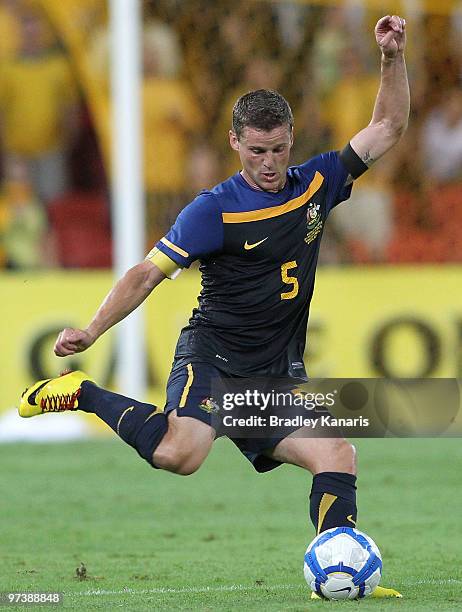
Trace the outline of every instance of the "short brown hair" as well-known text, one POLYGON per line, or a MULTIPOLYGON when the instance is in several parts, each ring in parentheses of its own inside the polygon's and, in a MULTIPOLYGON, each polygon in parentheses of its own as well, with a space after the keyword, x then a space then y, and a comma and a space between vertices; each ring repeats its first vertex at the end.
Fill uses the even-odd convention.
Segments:
POLYGON ((232 129, 239 139, 245 127, 252 127, 261 130, 269 131, 281 125, 288 124, 289 128, 293 128, 293 115, 290 107, 286 99, 276 91, 267 89, 259 89, 245 94, 238 99, 233 107, 232 120, 232 129))

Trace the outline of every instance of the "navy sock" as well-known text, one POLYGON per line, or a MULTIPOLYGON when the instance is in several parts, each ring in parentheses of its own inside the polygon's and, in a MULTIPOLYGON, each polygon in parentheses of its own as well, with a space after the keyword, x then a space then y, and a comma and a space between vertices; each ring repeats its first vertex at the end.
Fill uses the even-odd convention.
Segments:
POLYGON ((347 473, 337 472, 325 472, 314 475, 310 497, 310 516, 313 523, 318 534, 330 528, 343 526, 356 527, 357 512, 356 501, 356 476, 347 473))
POLYGON ((95 414, 111 427, 125 442, 131 446, 147 461, 152 465, 152 455, 168 429, 168 420, 166 415, 152 404, 143 403, 99 387, 88 381, 84 381, 81 386, 81 391, 78 408, 84 411, 95 414))

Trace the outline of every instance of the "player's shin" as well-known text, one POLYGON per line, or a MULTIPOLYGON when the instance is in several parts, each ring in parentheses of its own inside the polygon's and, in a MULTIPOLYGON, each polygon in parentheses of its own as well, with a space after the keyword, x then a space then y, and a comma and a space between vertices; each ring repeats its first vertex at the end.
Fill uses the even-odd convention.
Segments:
POLYGON ((79 409, 95 414, 111 427, 119 437, 136 450, 140 456, 153 466, 152 459, 153 453, 161 441, 168 429, 168 423, 167 416, 154 405, 141 402, 99 387, 91 382, 86 381, 82 383, 79 401, 79 409))
POLYGON ((310 516, 313 523, 318 534, 330 528, 343 526, 356 527, 357 510, 356 503, 356 476, 348 473, 338 472, 323 472, 316 474, 313 478, 312 487, 310 497, 310 516))

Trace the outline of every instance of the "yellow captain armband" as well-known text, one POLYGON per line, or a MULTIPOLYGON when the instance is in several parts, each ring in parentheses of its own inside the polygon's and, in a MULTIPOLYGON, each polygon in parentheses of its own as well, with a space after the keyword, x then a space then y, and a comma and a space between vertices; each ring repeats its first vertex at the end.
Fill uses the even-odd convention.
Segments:
POLYGON ((171 259, 156 247, 154 247, 148 254, 145 259, 149 260, 154 264, 169 278, 173 280, 177 277, 182 270, 182 268, 178 266, 178 264, 171 259))

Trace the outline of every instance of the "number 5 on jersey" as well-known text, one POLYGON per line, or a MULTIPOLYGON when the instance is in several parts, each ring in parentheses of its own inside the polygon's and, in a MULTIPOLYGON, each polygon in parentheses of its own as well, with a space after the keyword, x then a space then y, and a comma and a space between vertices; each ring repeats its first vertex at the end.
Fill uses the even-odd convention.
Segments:
POLYGON ((288 275, 288 271, 296 268, 297 266, 296 261, 291 261, 281 265, 281 278, 284 283, 292 286, 291 291, 281 293, 281 300, 288 299, 293 299, 298 295, 299 287, 298 281, 297 277, 288 275))

